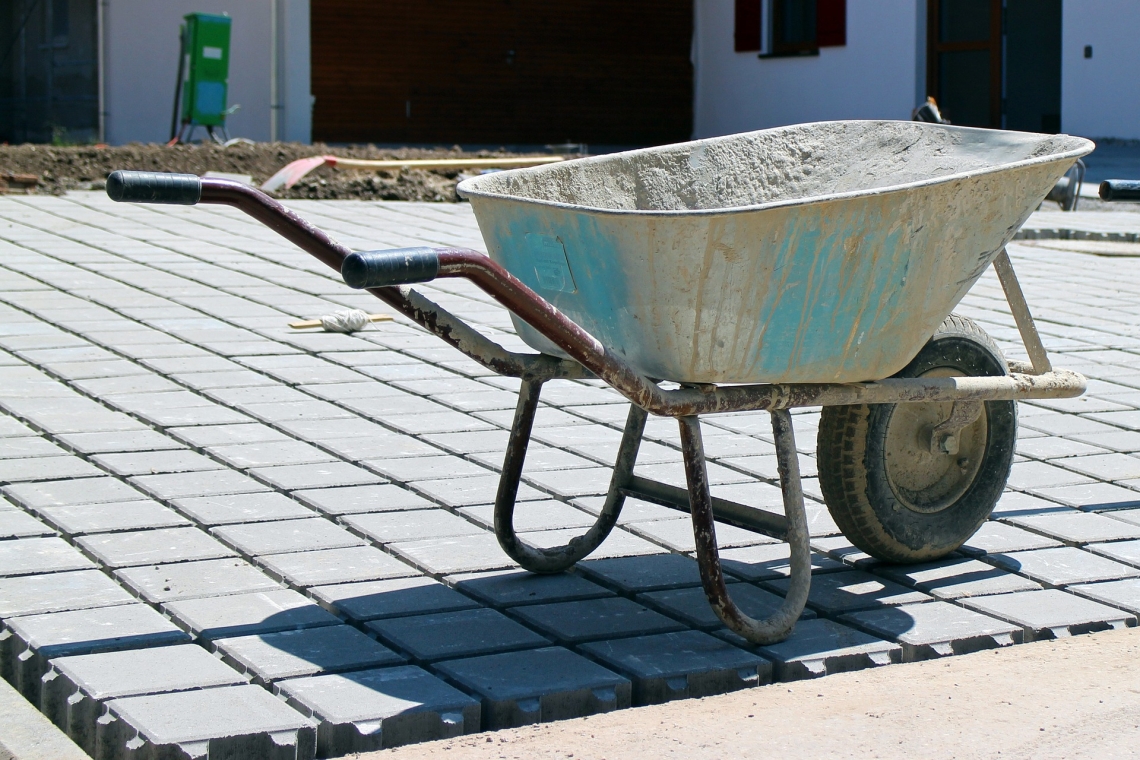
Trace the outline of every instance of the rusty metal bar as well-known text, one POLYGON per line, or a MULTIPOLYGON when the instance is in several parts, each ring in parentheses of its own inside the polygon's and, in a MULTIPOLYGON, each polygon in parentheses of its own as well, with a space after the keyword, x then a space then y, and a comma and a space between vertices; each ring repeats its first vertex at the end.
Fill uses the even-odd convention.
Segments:
MULTIPOLYGON (((787 537, 787 520, 783 516, 713 496, 711 498, 714 517, 722 522, 783 540, 787 537)), ((682 488, 636 476, 632 476, 623 490, 626 496, 637 498, 680 511, 687 512, 691 511, 689 492, 682 488)))
POLYGON ((608 537, 619 517, 625 498, 622 488, 631 476, 648 414, 637 406, 631 406, 606 501, 594 525, 584 534, 559 547, 541 548, 530 546, 519 539, 513 524, 516 496, 542 384, 523 380, 495 502, 494 526, 497 539, 504 552, 528 571, 545 574, 562 572, 590 554, 608 537))
POLYGON ((714 515, 698 417, 686 416, 678 418, 693 523, 696 552, 703 588, 713 610, 729 629, 756 644, 771 644, 782 640, 790 634, 806 603, 811 577, 809 539, 790 413, 782 409, 772 413, 790 549, 790 588, 781 606, 769 617, 757 620, 747 615, 732 601, 722 571, 716 539, 714 515))
POLYGON ((1032 316, 1006 250, 1003 248, 994 260, 993 265, 1006 296, 1007 300, 1031 362, 1034 374, 1041 375, 1052 372, 1052 366, 1041 340, 1032 316))
MULTIPOLYGON (((567 378, 583 378, 591 375, 573 362, 539 354, 520 354, 508 351, 470 327, 464 322, 422 295, 406 287, 369 288, 372 294, 485 367, 499 374, 516 377, 567 378)), ((227 180, 201 178, 201 203, 235 207, 262 223, 339 273, 343 262, 353 251, 264 193, 242 184, 227 180)))

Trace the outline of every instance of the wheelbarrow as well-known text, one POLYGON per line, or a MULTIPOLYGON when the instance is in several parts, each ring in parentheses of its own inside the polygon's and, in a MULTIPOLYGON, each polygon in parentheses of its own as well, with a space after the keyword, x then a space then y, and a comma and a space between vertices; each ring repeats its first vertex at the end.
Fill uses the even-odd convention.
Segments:
POLYGON ((368 291, 485 367, 522 381, 496 498, 494 531, 505 554, 533 573, 559 573, 591 554, 614 528, 626 497, 634 497, 691 513, 702 586, 712 607, 727 627, 755 644, 773 643, 789 635, 807 600, 811 577, 809 541, 791 414, 793 407, 823 406, 817 441, 821 491, 836 523, 855 546, 887 562, 930 562, 955 550, 987 519, 1008 478, 1016 441, 1016 400, 1074 397, 1086 388, 1082 375, 1051 367, 1004 247, 1061 176, 1094 145, 1085 139, 906 122, 858 121, 800 125, 498 173, 464 181, 457 190, 471 203, 490 254, 445 247, 353 252, 259 191, 227 180, 117 171, 106 182, 110 198, 124 202, 235 205, 341 273, 347 285, 368 291), (547 380, 592 378, 602 379, 631 403, 604 505, 594 526, 562 547, 540 548, 525 543, 514 530, 515 501, 541 390, 547 380), (701 434, 701 415, 751 411, 771 414, 784 516, 711 495, 701 434), (731 599, 718 554, 715 519, 788 541, 791 585, 781 605, 764 620, 748 617, 731 599), (510 311, 519 334, 538 354, 508 352, 407 285, 445 277, 466 277, 510 311), (979 326, 950 312, 991 263, 996 270, 1031 362, 1009 362, 979 326), (633 474, 648 414, 678 419, 687 489, 633 474))

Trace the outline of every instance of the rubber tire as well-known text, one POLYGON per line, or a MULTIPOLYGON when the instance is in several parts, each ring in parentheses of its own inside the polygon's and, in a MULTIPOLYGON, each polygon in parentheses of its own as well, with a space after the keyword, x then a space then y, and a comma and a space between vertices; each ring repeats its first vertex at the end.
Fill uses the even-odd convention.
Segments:
MULTIPOLYGON (((895 404, 823 407, 817 440, 818 465, 821 491, 834 521, 852 543, 867 554, 888 562, 909 563, 936 560, 957 549, 985 522, 1004 489, 1013 460, 1017 433, 1016 401, 990 401, 984 403, 988 429, 982 464, 965 493, 949 506, 935 514, 913 511, 899 502, 888 482, 884 448, 888 422, 895 404)), ((915 358, 895 377, 917 377, 937 367, 953 367, 968 376, 1008 375, 1008 368, 1000 351, 987 334, 970 319, 951 314, 915 358)))

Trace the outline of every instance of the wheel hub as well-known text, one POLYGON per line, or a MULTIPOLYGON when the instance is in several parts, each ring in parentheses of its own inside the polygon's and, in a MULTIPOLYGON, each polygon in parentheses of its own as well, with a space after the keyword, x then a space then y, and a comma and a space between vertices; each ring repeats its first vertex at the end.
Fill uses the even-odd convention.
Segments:
MULTIPOLYGON (((947 402, 900 403, 894 406, 886 427, 885 458, 887 480, 899 502, 912 511, 930 514, 948 508, 964 495, 974 481, 981 467, 988 434, 988 426, 983 402, 947 402)), ((961 372, 948 368, 938 368, 925 373, 922 377, 944 377, 961 376, 961 372)))

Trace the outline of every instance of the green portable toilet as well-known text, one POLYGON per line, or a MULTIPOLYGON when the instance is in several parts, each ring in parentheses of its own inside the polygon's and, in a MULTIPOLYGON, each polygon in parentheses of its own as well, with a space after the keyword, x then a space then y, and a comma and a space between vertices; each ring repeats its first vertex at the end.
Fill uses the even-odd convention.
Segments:
POLYGON ((181 90, 181 127, 176 134, 178 138, 188 124, 192 135, 194 127, 204 126, 213 137, 215 128, 221 128, 223 132, 227 108, 227 85, 230 56, 231 18, 227 15, 192 13, 185 16, 182 30, 180 70, 181 90))

